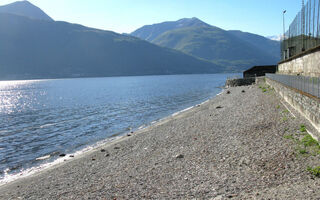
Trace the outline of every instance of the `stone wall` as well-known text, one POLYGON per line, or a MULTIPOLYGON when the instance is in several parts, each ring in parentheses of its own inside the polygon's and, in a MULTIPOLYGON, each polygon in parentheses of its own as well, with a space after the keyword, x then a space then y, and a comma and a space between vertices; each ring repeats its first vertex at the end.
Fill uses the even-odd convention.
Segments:
POLYGON ((298 74, 305 76, 318 77, 320 76, 320 49, 318 48, 308 52, 307 52, 301 55, 296 56, 292 59, 279 63, 278 68, 278 73, 281 74, 299 75, 298 74))
POLYGON ((255 84, 255 77, 251 78, 247 78, 233 79, 228 79, 226 82, 226 87, 235 87, 239 86, 252 85, 254 82, 255 84))
POLYGON ((294 108, 299 112, 307 119, 309 120, 318 131, 318 133, 314 133, 314 137, 316 137, 319 141, 320 137, 320 99, 312 97, 310 97, 292 88, 287 87, 282 84, 267 78, 266 79, 266 83, 273 87, 278 94, 294 108))

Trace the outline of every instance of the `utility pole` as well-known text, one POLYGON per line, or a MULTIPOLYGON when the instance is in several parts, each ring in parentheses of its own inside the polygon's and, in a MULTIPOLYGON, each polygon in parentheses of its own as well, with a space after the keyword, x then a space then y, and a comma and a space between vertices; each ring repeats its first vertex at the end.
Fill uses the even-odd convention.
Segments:
POLYGON ((305 38, 305 9, 304 0, 302 0, 302 4, 301 17, 302 28, 301 32, 302 48, 302 49, 300 50, 305 51, 304 36, 305 38))

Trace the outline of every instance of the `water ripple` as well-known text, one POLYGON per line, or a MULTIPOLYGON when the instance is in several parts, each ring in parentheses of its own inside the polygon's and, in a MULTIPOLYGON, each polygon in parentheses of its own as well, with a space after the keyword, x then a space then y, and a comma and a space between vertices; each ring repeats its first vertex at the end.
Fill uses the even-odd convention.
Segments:
POLYGON ((52 80, 30 81, 0 81, 0 179, 6 174, 13 174, 42 163, 51 162, 60 153, 71 153, 107 138, 116 136, 127 131, 131 128, 136 129, 141 126, 174 113, 178 111, 199 103, 221 92, 217 87, 223 85, 226 77, 231 75, 220 74, 222 75, 195 75, 128 77, 52 80), (43 157, 47 159, 38 159, 43 157))

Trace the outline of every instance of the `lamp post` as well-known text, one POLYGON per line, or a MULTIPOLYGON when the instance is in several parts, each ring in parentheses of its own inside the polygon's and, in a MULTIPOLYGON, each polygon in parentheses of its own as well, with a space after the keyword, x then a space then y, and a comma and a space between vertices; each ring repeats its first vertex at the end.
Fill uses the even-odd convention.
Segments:
POLYGON ((285 40, 285 16, 286 10, 284 10, 283 13, 283 37, 285 40))
POLYGON ((283 13, 283 32, 282 45, 283 59, 284 61, 286 59, 286 55, 285 44, 285 16, 286 10, 284 10, 283 13))

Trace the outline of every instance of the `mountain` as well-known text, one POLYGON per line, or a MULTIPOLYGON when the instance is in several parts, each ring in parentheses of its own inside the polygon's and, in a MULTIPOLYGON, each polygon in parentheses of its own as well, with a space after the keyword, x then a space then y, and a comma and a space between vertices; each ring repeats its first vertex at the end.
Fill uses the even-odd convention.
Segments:
POLYGON ((29 18, 16 15, 0 13, 0 79, 50 78, 79 77, 114 76, 137 75, 180 74, 205 73, 214 73, 221 72, 220 67, 212 63, 185 54, 176 50, 161 47, 135 37, 122 35, 112 32, 89 28, 80 25, 61 22, 42 20, 36 20, 29 18))
POLYGON ((211 26, 207 24, 197 18, 185 18, 177 21, 173 21, 165 22, 157 24, 143 26, 143 27, 131 33, 131 35, 148 41, 151 42, 156 38, 162 34, 168 31, 180 28, 189 27, 209 27, 211 26))
POLYGON ((0 13, 5 13, 18 15, 28 17, 34 19, 45 20, 49 21, 53 21, 53 19, 51 18, 44 12, 39 8, 27 1, 19 1, 7 5, 1 6, 0 7, 0 13))
POLYGON ((230 30, 232 31, 227 31, 229 32, 236 36, 240 39, 245 41, 249 43, 262 51, 263 51, 269 54, 269 56, 271 56, 278 60, 280 59, 280 43, 279 41, 271 40, 265 37, 255 34, 244 32, 236 30, 230 30))
POLYGON ((275 35, 271 36, 267 36, 268 39, 276 41, 281 41, 282 35, 275 35))
POLYGON ((227 31, 217 27, 209 25, 196 18, 192 18, 190 19, 182 19, 182 21, 186 21, 189 23, 183 23, 183 27, 178 25, 181 24, 181 20, 174 22, 166 22, 143 27, 133 32, 132 35, 161 46, 175 49, 183 52, 209 61, 225 67, 225 71, 242 71, 254 65, 267 65, 276 64, 280 59, 280 43, 258 35, 237 31, 227 31))

